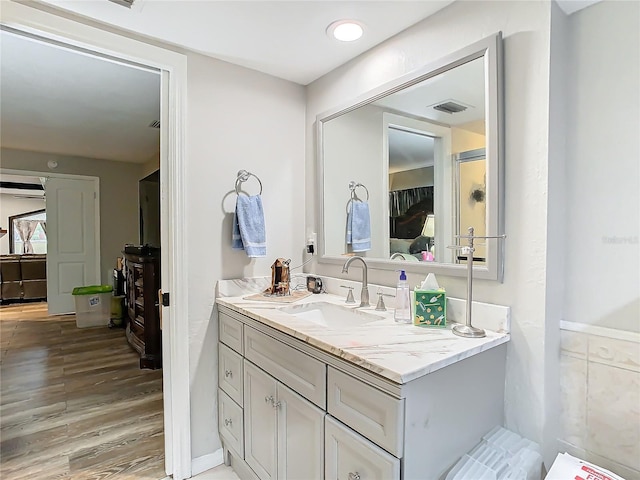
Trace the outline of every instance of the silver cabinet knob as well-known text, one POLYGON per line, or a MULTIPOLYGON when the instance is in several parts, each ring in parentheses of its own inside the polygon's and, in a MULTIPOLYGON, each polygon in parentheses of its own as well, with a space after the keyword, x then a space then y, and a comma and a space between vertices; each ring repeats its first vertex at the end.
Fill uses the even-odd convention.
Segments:
POLYGON ((232 420, 230 419, 225 419, 224 422, 225 426, 229 427, 230 426, 232 425, 232 420))
POLYGON ((349 480, 360 480, 361 478, 358 472, 349 472, 348 477, 349 480))
POLYGON ((278 402, 273 403, 273 408, 277 409, 281 406, 281 402, 280 401, 276 401, 278 402))
POLYGON ((225 370, 225 377, 232 377, 232 370, 225 370))
POLYGON ((265 396, 265 403, 271 403, 273 406, 274 400, 273 396, 265 396))

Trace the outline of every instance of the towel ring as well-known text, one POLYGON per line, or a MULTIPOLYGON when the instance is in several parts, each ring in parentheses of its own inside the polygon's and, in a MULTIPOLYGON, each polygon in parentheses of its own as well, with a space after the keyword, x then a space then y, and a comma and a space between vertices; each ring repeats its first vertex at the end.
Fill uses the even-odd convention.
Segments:
POLYGON ((366 201, 370 200, 369 199, 369 194, 368 190, 366 186, 360 183, 356 183, 355 181, 351 181, 349 184, 349 188, 351 192, 351 199, 359 199, 355 191, 358 187, 362 187, 365 191, 367 196, 366 201))
POLYGON ((237 195, 240 195, 241 191, 240 190, 241 184, 245 182, 252 176, 257 180, 260 186, 260 191, 259 193, 261 196, 263 188, 261 180, 254 174, 248 171, 244 170, 239 170, 237 176, 235 183, 235 190, 237 195))

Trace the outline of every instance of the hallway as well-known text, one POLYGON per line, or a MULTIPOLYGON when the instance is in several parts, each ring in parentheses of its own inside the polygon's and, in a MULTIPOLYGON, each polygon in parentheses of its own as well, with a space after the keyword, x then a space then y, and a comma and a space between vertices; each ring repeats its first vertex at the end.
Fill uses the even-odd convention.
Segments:
POLYGON ((48 316, 46 303, 12 305, 0 307, 0 478, 7 480, 69 478, 74 480, 89 479, 157 480, 165 477, 164 461, 162 370, 139 370, 138 356, 127 344, 123 329, 94 328, 77 329, 74 316, 48 316))

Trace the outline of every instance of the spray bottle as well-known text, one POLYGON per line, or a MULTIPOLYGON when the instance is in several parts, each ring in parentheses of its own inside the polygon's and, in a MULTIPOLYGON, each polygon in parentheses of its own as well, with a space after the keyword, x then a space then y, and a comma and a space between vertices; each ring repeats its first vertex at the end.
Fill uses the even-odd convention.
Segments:
POLYGON ((400 276, 397 284, 396 291, 395 307, 394 318, 397 323, 412 323, 411 314, 411 307, 410 290, 405 271, 401 270, 400 276))

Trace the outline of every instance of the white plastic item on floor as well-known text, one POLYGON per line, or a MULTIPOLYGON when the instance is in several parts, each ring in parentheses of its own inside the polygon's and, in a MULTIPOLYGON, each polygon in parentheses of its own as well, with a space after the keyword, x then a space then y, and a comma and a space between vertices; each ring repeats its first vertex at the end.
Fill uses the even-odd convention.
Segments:
POLYGON ((502 427, 497 426, 484 436, 482 441, 467 454, 463 456, 446 476, 446 480, 539 480, 541 475, 542 459, 539 445, 514 433, 502 427))
POLYGON ((82 295, 74 295, 76 311, 76 324, 78 328, 83 328, 101 326, 107 326, 109 322, 111 310, 111 300, 112 294, 110 293, 97 293, 82 295))
POLYGON ((603 468, 570 455, 566 453, 559 453, 553 463, 545 479, 548 480, 585 480, 589 479, 608 480, 624 480, 623 478, 603 468))

